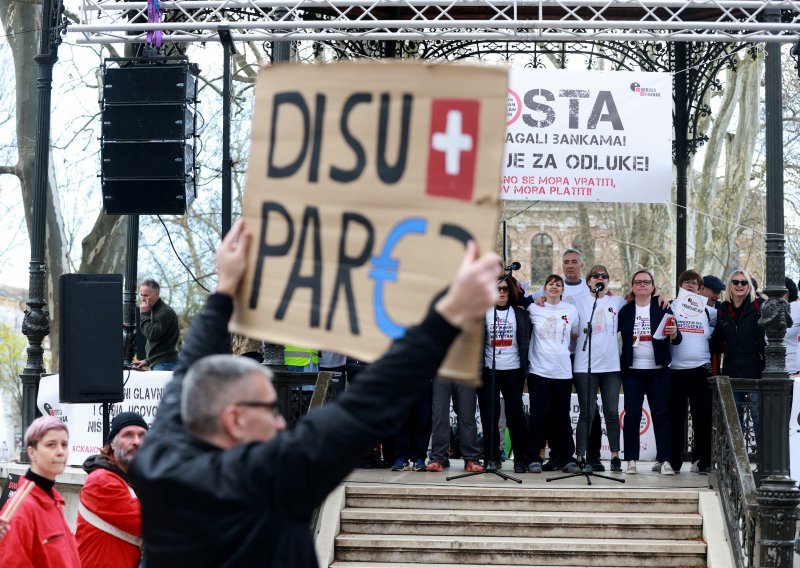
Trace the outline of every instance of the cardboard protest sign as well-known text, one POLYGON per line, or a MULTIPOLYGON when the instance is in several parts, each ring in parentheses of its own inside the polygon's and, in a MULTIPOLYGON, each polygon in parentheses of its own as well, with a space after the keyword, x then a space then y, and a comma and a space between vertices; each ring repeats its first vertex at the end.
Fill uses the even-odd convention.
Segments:
MULTIPOLYGON (((243 287, 231 327, 236 333, 269 341, 335 351, 371 362, 410 326, 421 320, 434 297, 447 286, 459 265, 467 239, 476 239, 482 251, 494 250, 499 204, 497 181, 501 168, 508 70, 496 67, 353 62, 318 66, 286 65, 262 70, 257 83, 251 145, 243 210, 246 227, 254 236, 243 287)), ((446 377, 477 381, 481 331, 479 326, 461 335, 441 371, 446 377)))
POLYGON ((501 184, 501 198, 512 200, 543 200, 592 202, 668 202, 671 196, 672 174, 672 80, 670 73, 528 69, 512 69, 509 82, 503 174, 501 184))

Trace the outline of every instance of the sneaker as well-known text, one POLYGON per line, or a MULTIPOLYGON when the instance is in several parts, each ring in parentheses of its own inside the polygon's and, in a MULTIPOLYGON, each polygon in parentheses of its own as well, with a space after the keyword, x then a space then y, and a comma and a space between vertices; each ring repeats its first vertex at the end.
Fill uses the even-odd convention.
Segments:
POLYGON ((485 468, 477 461, 470 460, 466 460, 464 469, 468 472, 475 472, 477 473, 485 471, 485 468))
POLYGON ((531 473, 542 473, 543 469, 543 467, 541 463, 537 461, 535 461, 528 465, 527 471, 531 473))
POLYGON ((638 474, 638 472, 637 465, 635 460, 628 460, 627 465, 626 473, 629 474, 638 474))
POLYGON ((588 465, 590 465, 593 471, 598 472, 605 472, 605 467, 602 463, 600 457, 596 457, 588 460, 588 465))
POLYGON ((583 473, 581 469, 575 461, 571 461, 562 468, 562 472, 570 474, 576 474, 583 473))
POLYGON ((527 468, 523 463, 519 463, 515 462, 514 465, 513 470, 514 468, 514 473, 525 473, 527 472, 527 468))
POLYGON ((614 473, 620 473, 624 470, 622 470, 621 459, 618 457, 613 457, 611 460, 610 467, 610 471, 614 473))
POLYGON ((675 475, 675 472, 669 462, 665 461, 665 463, 664 461, 660 470, 661 475, 675 475))
POLYGON ((582 462, 578 464, 580 469, 582 473, 586 474, 590 474, 594 472, 592 464, 588 462, 582 461, 582 462))
POLYGON ((396 461, 392 464, 391 469, 393 471, 406 471, 407 469, 407 461, 401 458, 399 458, 395 460, 396 461))
POLYGON ((443 470, 443 464, 435 461, 431 461, 426 467, 426 471, 431 472, 442 472, 443 470))
POLYGON ((690 467, 690 472, 697 473, 701 471, 699 466, 700 464, 700 460, 696 460, 694 461, 693 461, 690 467))
POLYGON ((415 461, 413 465, 413 471, 426 471, 426 465, 424 457, 419 459, 415 460, 415 461))
POLYGON ((542 470, 547 472, 561 470, 563 466, 562 465, 559 460, 552 458, 542 465, 542 470))
POLYGON ((663 464, 665 462, 657 462, 652 466, 651 471, 656 472, 660 472, 663 464))

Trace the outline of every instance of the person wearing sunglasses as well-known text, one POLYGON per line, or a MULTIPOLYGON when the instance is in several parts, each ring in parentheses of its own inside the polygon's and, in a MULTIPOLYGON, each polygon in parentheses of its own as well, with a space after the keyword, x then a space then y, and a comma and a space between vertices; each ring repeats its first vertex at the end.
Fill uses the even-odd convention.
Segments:
MULTIPOLYGON (((625 298, 609 294, 609 272, 606 266, 598 264, 590 268, 585 278, 586 288, 591 293, 576 299, 576 305, 580 317, 579 334, 576 342, 574 364, 574 381, 579 403, 580 413, 576 433, 578 460, 584 460, 587 455, 587 442, 590 436, 590 424, 592 429, 599 428, 599 421, 594 420, 597 414, 597 394, 600 389, 607 436, 612 457, 610 467, 613 473, 622 473, 620 456, 619 396, 621 384, 619 350, 617 336, 619 311, 626 303, 625 298), (589 354, 591 350, 591 377, 589 373, 589 354), (592 316, 595 295, 598 302, 592 316), (591 347, 588 337, 591 330, 591 347)), ((593 461, 589 460, 589 466, 597 472, 593 461)))
MULTIPOLYGON (((671 440, 670 461, 672 469, 677 473, 682 469, 686 434, 687 402, 691 411, 693 435, 693 442, 691 471, 703 473, 708 471, 711 465, 712 419, 712 392, 708 378, 713 374, 709 341, 717 321, 717 310, 707 304, 704 296, 700 298, 689 296, 682 300, 676 298, 671 304, 683 340, 679 343, 670 345, 672 359, 670 369, 669 415, 671 430, 671 440)), ((692 269, 680 274, 678 281, 680 289, 698 295, 703 286, 703 280, 700 274, 692 269)))
POLYGON ((674 475, 670 460, 671 443, 668 411, 671 355, 669 344, 681 344, 682 337, 671 310, 662 307, 657 296, 653 275, 648 271, 638 271, 632 276, 630 300, 619 312, 619 330, 622 340, 620 362, 624 395, 624 446, 627 463, 626 474, 636 474, 640 451, 640 426, 645 395, 649 403, 656 443, 657 463, 655 469, 663 475, 674 475), (657 332, 664 318, 669 318, 665 323, 661 338, 657 332))
MULTIPOLYGON (((727 300, 722 303, 718 313, 718 324, 712 336, 712 349, 722 356, 720 374, 735 378, 760 379, 765 365, 765 354, 766 340, 763 330, 757 325, 760 318, 760 302, 756 296, 751 276, 746 270, 736 270, 729 276, 726 289, 727 300)), ((734 395, 741 424, 745 432, 745 408, 749 400, 756 448, 758 448, 760 439, 760 397, 758 391, 734 390, 734 395)), ((748 435, 747 442, 753 442, 748 435)))
POLYGON ((290 432, 279 410, 277 394, 266 368, 249 359, 228 355, 228 325, 244 275, 252 237, 240 219, 226 235, 216 253, 217 288, 191 323, 172 381, 166 386, 156 419, 129 472, 142 504, 144 566, 242 566, 310 568, 319 566, 310 524, 315 510, 352 470, 360 457, 383 437, 396 430, 410 412, 421 391, 430 385, 461 328, 481 323, 487 308, 496 303, 499 260, 496 254, 479 255, 475 242, 468 242, 462 263, 446 293, 435 300, 421 324, 406 328, 404 336, 394 341, 387 352, 363 371, 356 382, 334 402, 303 416, 290 432))
POLYGON ((482 385, 478 391, 482 427, 485 465, 495 466, 499 469, 502 465, 499 434, 500 404, 500 393, 502 392, 505 408, 506 423, 510 431, 515 473, 524 473, 531 459, 527 456, 528 440, 522 398, 525 379, 528 371, 528 352, 530 340, 530 320, 525 310, 519 306, 518 288, 503 278, 497 283, 498 299, 497 304, 486 311, 484 329, 484 351, 482 377, 482 385), (489 437, 489 432, 498 433, 489 437))

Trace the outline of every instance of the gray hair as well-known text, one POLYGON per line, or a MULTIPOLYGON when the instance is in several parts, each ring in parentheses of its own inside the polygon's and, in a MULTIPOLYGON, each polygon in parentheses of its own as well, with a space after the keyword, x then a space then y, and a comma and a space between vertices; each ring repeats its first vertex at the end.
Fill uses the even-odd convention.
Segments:
POLYGON ((574 248, 567 248, 562 255, 562 258, 568 254, 577 254, 581 263, 585 262, 584 261, 582 254, 580 251, 574 248))
POLYGON ((192 434, 198 436, 208 436, 218 433, 220 425, 220 414, 225 407, 239 401, 247 389, 249 375, 258 374, 271 381, 272 375, 269 369, 248 358, 225 355, 212 355, 199 360, 191 366, 183 380, 181 406, 181 419, 192 434))
POLYGON ((155 291, 160 293, 160 286, 158 282, 151 278, 148 278, 143 281, 140 286, 147 286, 154 290, 155 291))

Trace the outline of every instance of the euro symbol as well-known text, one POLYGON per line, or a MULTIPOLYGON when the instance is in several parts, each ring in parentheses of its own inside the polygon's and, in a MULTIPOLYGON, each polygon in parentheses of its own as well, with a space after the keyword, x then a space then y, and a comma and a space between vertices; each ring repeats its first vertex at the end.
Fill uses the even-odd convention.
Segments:
POLYGON ((427 227, 427 220, 419 218, 410 218, 400 222, 392 229, 383 245, 380 255, 372 258, 372 268, 369 273, 370 278, 375 281, 373 300, 376 319, 379 329, 392 339, 401 338, 405 331, 405 327, 398 324, 389 316, 384 304, 384 283, 398 281, 399 260, 392 258, 392 253, 397 244, 409 234, 417 234, 424 235, 427 227))

